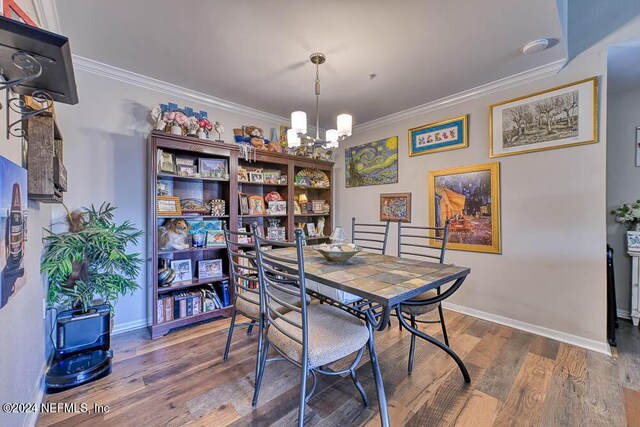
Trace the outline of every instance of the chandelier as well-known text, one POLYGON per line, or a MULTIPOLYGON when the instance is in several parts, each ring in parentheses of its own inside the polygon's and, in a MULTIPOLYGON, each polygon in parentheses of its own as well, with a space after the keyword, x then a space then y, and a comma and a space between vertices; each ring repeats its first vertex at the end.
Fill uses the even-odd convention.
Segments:
POLYGON ((330 129, 326 131, 324 140, 320 138, 319 131, 319 101, 320 91, 319 66, 325 62, 326 58, 324 54, 320 53, 312 53, 309 60, 316 65, 315 94, 316 96, 316 133, 315 137, 307 135, 307 116, 305 112, 301 111, 294 111, 291 115, 291 128, 287 132, 287 142, 289 147, 299 147, 304 140, 305 145, 316 146, 320 146, 327 149, 337 148, 340 141, 342 141, 352 135, 352 116, 349 114, 341 114, 337 116, 337 129, 330 129))

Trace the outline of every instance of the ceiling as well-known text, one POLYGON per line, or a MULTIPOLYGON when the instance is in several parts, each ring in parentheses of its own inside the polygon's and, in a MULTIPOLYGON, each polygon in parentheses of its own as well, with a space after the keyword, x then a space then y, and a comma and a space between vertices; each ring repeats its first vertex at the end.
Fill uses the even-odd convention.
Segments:
POLYGON ((613 94, 623 91, 629 91, 635 88, 640 88, 640 41, 613 46, 608 49, 608 67, 607 86, 608 93, 613 94))
POLYGON ((565 58, 566 49, 555 0, 490 0, 476 1, 454 0, 406 0, 399 2, 384 0, 281 0, 261 1, 249 0, 185 1, 163 0, 116 0, 93 2, 82 0, 55 0, 62 33, 71 38, 72 53, 284 117, 299 109, 306 111, 310 119, 315 116, 314 67, 308 60, 309 54, 316 51, 325 53, 328 61, 320 67, 321 91, 321 127, 333 128, 336 114, 349 111, 354 117, 354 124, 360 124, 565 58), (543 37, 560 40, 551 49, 528 56, 521 55, 520 49, 528 41, 543 37), (369 73, 377 73, 376 79, 369 79, 369 73))

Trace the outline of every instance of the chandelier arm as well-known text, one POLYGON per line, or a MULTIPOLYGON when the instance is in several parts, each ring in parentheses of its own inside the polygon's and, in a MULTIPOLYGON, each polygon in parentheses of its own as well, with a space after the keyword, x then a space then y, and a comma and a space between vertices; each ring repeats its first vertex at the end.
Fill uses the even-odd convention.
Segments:
POLYGON ((316 79, 315 83, 316 103, 316 140, 320 140, 319 133, 319 102, 320 90, 319 69, 319 64, 316 64, 316 79))

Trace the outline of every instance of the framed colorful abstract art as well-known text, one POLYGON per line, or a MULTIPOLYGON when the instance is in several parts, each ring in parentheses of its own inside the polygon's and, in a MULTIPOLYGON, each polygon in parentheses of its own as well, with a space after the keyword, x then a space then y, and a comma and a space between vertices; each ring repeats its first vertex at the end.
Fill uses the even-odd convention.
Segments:
POLYGON ((409 132, 409 155, 413 156, 468 147, 468 116, 465 115, 433 123, 410 129, 409 132))
POLYGON ((348 148, 345 149, 345 166, 346 188, 354 187, 385 184, 398 183, 398 137, 394 136, 365 144, 348 148))
MULTIPOLYGON (((449 220, 449 230, 447 249, 494 253, 501 253, 500 232, 500 191, 499 162, 429 172, 429 226, 434 227, 443 227, 449 220)), ((440 242, 432 239, 432 245, 438 246, 440 242)))
POLYGON ((388 220, 398 222, 411 222, 411 193, 384 193, 380 195, 380 221, 386 221, 388 220))

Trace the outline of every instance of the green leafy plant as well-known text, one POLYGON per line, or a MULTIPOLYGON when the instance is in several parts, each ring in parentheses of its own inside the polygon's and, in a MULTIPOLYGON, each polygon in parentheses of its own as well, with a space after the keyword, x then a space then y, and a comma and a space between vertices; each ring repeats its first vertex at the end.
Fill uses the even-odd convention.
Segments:
POLYGON ((638 200, 630 204, 623 204, 619 207, 611 211, 611 215, 612 214, 616 216, 616 221, 627 225, 629 230, 636 230, 637 225, 640 224, 640 200, 638 200))
POLYGON ((93 206, 67 213, 69 232, 57 233, 47 230, 44 238, 45 252, 40 270, 49 278, 48 305, 62 304, 72 308, 87 311, 93 304, 95 297, 110 305, 120 297, 133 292, 139 288, 135 280, 139 275, 143 261, 139 253, 127 253, 126 249, 129 244, 137 244, 142 234, 129 220, 119 225, 114 223, 113 213, 116 208, 105 202, 97 209, 93 206))

